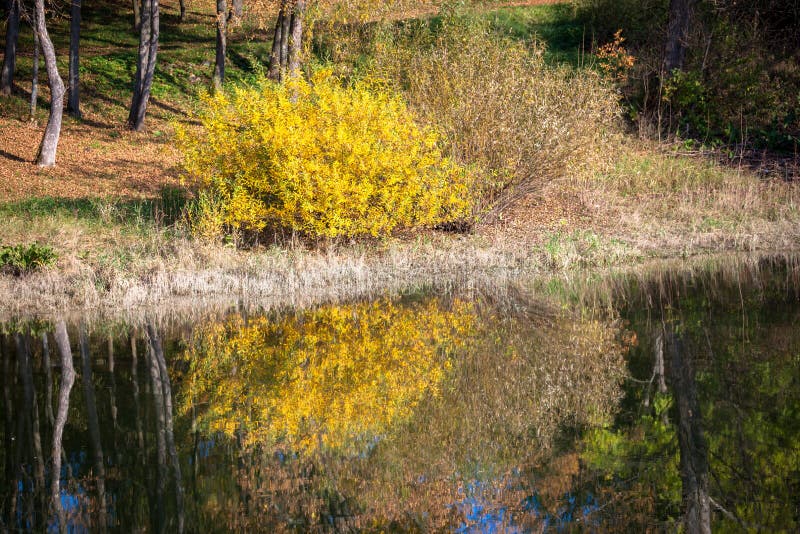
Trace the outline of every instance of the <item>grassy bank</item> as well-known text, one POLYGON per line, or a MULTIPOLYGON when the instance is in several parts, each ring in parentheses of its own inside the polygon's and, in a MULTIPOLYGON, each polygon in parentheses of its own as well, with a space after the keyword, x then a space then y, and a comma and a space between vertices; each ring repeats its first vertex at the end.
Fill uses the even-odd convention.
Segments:
MULTIPOLYGON (((85 121, 67 121, 62 139, 60 164, 55 170, 39 171, 30 164, 35 147, 22 141, 39 135, 40 127, 26 123, 23 94, 2 101, 0 148, 0 245, 39 243, 50 246, 59 256, 54 265, 22 276, 0 275, 0 319, 25 313, 46 313, 70 309, 128 309, 143 306, 188 305, 245 299, 271 306, 299 305, 400 291, 412 286, 455 284, 496 285, 519 277, 562 278, 585 272, 640 266, 652 260, 732 252, 796 251, 800 249, 800 188, 796 183, 716 162, 710 154, 679 154, 673 149, 637 139, 619 125, 600 136, 567 119, 566 139, 581 146, 552 145, 551 159, 536 157, 538 138, 526 134, 527 120, 548 120, 520 115, 501 159, 485 155, 498 136, 461 130, 460 109, 424 108, 437 94, 433 84, 403 93, 428 121, 442 121, 454 155, 468 154, 477 165, 499 170, 506 160, 518 161, 509 182, 524 194, 511 195, 507 208, 485 217, 470 233, 458 234, 425 229, 381 239, 314 241, 294 239, 290 233, 263 240, 256 247, 240 248, 235 239, 207 241, 193 237, 183 216, 186 198, 179 185, 179 157, 172 147, 171 120, 184 120, 196 89, 207 85, 211 68, 203 65, 213 55, 213 33, 206 13, 192 13, 187 24, 174 27, 165 47, 148 133, 134 134, 121 129, 126 98, 116 98, 110 106, 91 105, 127 89, 134 51, 130 40, 109 45, 108 31, 131 33, 121 23, 88 16, 87 79, 95 91, 86 93, 85 121), (109 78, 111 66, 120 72, 109 78)), ((581 32, 565 6, 533 6, 471 14, 525 49, 543 50, 545 68, 592 69, 591 59, 580 50, 581 32), (545 42, 530 46, 534 35, 545 42)), ((230 74, 234 83, 255 76, 267 46, 259 30, 235 30, 230 74)), ((386 71, 403 68, 367 48, 373 56, 339 58, 354 71, 371 57, 386 71)), ((545 71, 555 88, 584 71, 545 71)), ((432 69, 444 64, 434 55, 413 56, 419 66, 432 69)), ((550 108, 571 120, 571 109, 555 99, 550 108)), ((24 81, 26 64, 22 58, 19 79, 24 81)))

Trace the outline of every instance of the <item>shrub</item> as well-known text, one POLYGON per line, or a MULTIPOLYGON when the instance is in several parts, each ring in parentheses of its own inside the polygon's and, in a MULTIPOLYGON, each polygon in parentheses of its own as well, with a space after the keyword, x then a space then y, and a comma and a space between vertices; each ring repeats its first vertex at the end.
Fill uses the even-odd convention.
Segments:
POLYGON ((499 211, 518 198, 562 177, 581 175, 595 164, 606 160, 609 150, 608 133, 616 131, 615 122, 619 113, 617 94, 597 73, 545 65, 541 46, 528 45, 493 32, 485 20, 469 15, 448 15, 439 23, 430 23, 426 26, 415 23, 384 33, 375 43, 374 70, 385 79, 395 80, 398 90, 403 91, 412 109, 438 128, 449 142, 449 154, 456 160, 476 165, 483 171, 483 180, 475 186, 476 208, 482 212, 488 210, 499 211))
POLYGON ((324 70, 308 81, 299 77, 281 86, 264 80, 255 86, 235 88, 232 92, 201 96, 200 129, 179 131, 178 138, 185 155, 185 168, 189 177, 200 185, 199 197, 208 209, 195 209, 194 226, 207 233, 220 226, 256 233, 268 228, 289 230, 316 237, 386 235, 397 227, 433 225, 461 219, 470 212, 469 174, 440 153, 436 131, 418 126, 402 100, 377 83, 360 82, 347 86, 324 70))
POLYGON ((35 242, 28 245, 0 246, 0 272, 6 272, 18 276, 55 263, 57 255, 53 249, 46 245, 41 245, 35 242))

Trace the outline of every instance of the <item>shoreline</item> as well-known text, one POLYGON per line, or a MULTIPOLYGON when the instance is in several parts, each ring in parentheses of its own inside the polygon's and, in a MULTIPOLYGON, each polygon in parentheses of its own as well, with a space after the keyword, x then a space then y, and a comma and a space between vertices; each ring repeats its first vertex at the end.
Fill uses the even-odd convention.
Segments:
POLYGON ((716 247, 687 240, 679 246, 640 248, 632 246, 626 240, 589 234, 601 244, 587 249, 553 250, 553 240, 544 243, 503 241, 482 234, 458 235, 435 233, 408 239, 394 239, 379 243, 342 245, 328 250, 276 246, 262 251, 243 251, 181 239, 174 240, 171 255, 112 269, 72 256, 61 258, 56 266, 22 276, 0 275, 0 322, 28 317, 77 316, 127 317, 168 314, 182 310, 230 308, 238 302, 268 310, 303 307, 404 293, 422 288, 502 288, 524 281, 545 284, 549 281, 599 280, 620 273, 637 274, 664 266, 689 266, 731 258, 753 259, 800 254, 800 240, 786 235, 750 235, 749 248, 727 246, 742 241, 735 236, 715 236, 716 247), (781 237, 793 246, 762 248, 754 245, 772 243, 781 237))

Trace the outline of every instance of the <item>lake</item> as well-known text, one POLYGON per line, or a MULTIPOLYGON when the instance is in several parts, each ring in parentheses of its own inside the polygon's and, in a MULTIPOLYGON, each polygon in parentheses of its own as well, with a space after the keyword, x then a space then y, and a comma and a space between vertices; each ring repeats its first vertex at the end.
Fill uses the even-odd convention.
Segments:
POLYGON ((800 521, 800 262, 792 257, 725 258, 700 264, 672 264, 580 282, 522 280, 500 287, 415 287, 401 294, 303 309, 261 310, 256 303, 179 314, 157 310, 105 319, 88 317, 25 317, 0 325, 2 371, 0 405, 0 532, 222 532, 229 531, 400 532, 685 531, 798 530, 800 521))

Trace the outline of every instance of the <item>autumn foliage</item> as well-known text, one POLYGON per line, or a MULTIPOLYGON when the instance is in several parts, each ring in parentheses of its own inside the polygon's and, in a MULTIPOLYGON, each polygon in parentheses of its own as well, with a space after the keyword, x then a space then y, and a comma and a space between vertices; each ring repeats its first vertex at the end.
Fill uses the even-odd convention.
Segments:
POLYGON ((224 228, 258 233, 266 228, 288 230, 315 237, 386 235, 396 228, 432 225, 463 219, 470 212, 469 173, 441 154, 437 132, 418 125, 402 100, 376 83, 362 82, 347 86, 324 70, 307 80, 299 76, 281 85, 269 82, 201 97, 200 130, 181 129, 178 138, 184 152, 187 177, 199 185, 202 210, 195 216, 195 229, 211 234, 224 228))

